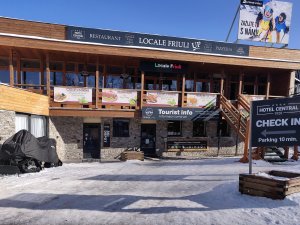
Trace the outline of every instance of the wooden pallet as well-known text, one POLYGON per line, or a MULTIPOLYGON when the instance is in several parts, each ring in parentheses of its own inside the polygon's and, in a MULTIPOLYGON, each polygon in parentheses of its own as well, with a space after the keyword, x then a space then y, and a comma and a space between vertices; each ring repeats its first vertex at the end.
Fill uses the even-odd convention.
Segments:
POLYGON ((125 151, 121 153, 121 159, 122 161, 133 160, 139 160, 144 161, 144 152, 140 151, 141 152, 135 151, 125 151))
POLYGON ((295 193, 300 192, 300 173, 296 173, 281 171, 277 171, 273 170, 265 172, 265 173, 272 176, 272 177, 259 176, 258 174, 239 174, 239 190, 242 194, 246 194, 250 195, 255 196, 265 197, 273 199, 284 199, 288 195, 295 193))

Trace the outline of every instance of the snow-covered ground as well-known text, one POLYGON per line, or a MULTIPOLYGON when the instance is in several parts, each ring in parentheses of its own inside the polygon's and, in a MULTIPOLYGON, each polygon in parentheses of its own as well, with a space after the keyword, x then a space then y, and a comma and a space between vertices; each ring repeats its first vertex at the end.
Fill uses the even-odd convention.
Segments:
MULTIPOLYGON (((58 168, 46 169, 39 173, 0 177, 0 224, 20 224, 24 225, 59 224, 121 224, 140 225, 155 224, 190 225, 194 224, 201 225, 209 224, 236 225, 240 224, 244 225, 267 224, 300 225, 300 194, 289 195, 285 200, 273 200, 265 198, 242 195, 238 192, 238 173, 248 173, 248 164, 237 163, 238 158, 216 159, 190 160, 140 161, 132 161, 116 163, 94 163, 66 164, 58 168)), ((254 161, 253 172, 277 169, 300 172, 300 162, 290 162, 274 165, 261 161, 254 161)))

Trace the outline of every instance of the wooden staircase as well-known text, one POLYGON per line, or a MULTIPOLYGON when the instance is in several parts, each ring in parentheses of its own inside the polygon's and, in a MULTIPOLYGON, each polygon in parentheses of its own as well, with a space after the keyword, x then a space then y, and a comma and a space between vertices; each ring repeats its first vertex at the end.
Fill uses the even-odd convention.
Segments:
MULTIPOLYGON (((222 115, 233 129, 239 136, 244 143, 244 154, 240 161, 241 162, 248 162, 248 156, 249 132, 250 127, 249 124, 250 108, 250 104, 246 98, 242 95, 239 95, 237 99, 237 106, 235 106, 224 96, 220 94, 220 107, 222 115)), ((266 148, 262 147, 258 147, 255 152, 253 158, 256 159, 264 159, 268 160, 272 155, 277 157, 278 161, 287 160, 289 153, 288 155, 289 148, 284 146, 284 153, 276 147, 270 147, 266 148)), ((294 153, 292 159, 297 160, 299 159, 300 153, 298 149, 298 146, 294 146, 294 153)))

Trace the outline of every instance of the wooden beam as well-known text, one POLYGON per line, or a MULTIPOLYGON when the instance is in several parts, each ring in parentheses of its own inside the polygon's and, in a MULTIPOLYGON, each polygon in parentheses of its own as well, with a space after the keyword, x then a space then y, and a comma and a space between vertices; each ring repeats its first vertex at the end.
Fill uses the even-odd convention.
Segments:
POLYGON ((14 74, 13 59, 13 51, 11 48, 9 56, 9 67, 10 79, 10 83, 9 81, 10 86, 14 86, 14 74))
POLYGON ((143 103, 144 89, 144 80, 145 74, 143 70, 141 73, 141 101, 140 106, 142 110, 143 107, 143 103))
POLYGON ((80 117, 107 117, 109 114, 109 117, 116 118, 116 117, 129 118, 134 118, 135 116, 135 111, 127 111, 107 110, 93 110, 65 109, 53 109, 51 108, 49 112, 49 115, 52 116, 70 116, 75 117, 73 116, 80 117))
POLYGON ((97 55, 96 70, 96 81, 95 81, 96 83, 95 87, 96 91, 95 96, 96 94, 96 100, 95 107, 98 108, 99 92, 99 58, 97 55))
MULTIPOLYGON (((44 85, 44 74, 45 76, 44 71, 44 59, 42 55, 40 57, 40 85, 44 85)), ((39 89, 44 91, 44 87, 39 87, 41 88, 39 89)))

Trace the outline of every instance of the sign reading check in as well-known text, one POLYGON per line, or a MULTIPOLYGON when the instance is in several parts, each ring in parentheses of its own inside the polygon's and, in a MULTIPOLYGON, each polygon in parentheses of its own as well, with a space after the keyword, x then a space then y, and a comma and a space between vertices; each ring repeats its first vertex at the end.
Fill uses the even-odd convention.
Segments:
POLYGON ((300 98, 296 97, 294 98, 286 98, 270 100, 256 101, 252 101, 251 136, 251 142, 253 147, 264 146, 276 146, 278 147, 300 145, 300 98))

